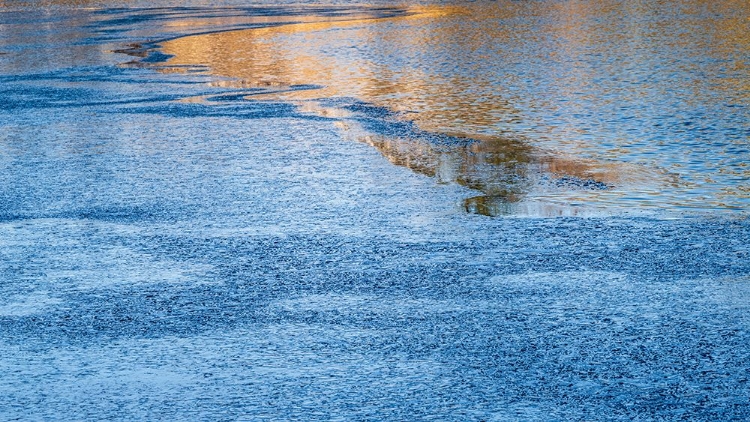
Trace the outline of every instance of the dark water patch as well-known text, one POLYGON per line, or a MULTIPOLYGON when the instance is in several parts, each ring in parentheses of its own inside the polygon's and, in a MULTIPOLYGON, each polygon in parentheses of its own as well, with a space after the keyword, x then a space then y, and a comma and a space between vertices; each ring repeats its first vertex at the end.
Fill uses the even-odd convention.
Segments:
POLYGON ((257 94, 261 94, 269 92, 267 89, 259 88, 246 90, 238 93, 225 94, 213 95, 206 97, 206 100, 213 102, 225 103, 228 102, 234 103, 235 102, 244 102, 247 96, 257 94))
POLYGON ((173 206, 169 207, 151 204, 138 206, 115 206, 91 207, 55 212, 33 211, 13 210, 13 208, 24 208, 10 206, 0 212, 0 222, 4 223, 17 222, 32 222, 36 220, 83 220, 101 222, 131 224, 135 223, 168 222, 189 217, 191 213, 188 208, 177 209, 173 206))
POLYGON ((322 120, 325 118, 313 116, 304 116, 300 114, 295 106, 288 103, 266 102, 254 102, 246 101, 239 105, 214 105, 183 103, 170 103, 162 105, 139 107, 126 107, 118 109, 116 113, 145 114, 158 114, 173 117, 184 118, 207 117, 225 117, 239 119, 297 118, 304 119, 322 120))
POLYGON ((47 86, 17 85, 5 88, 0 88, 0 95, 4 95, 5 99, 0 107, 2 111, 27 110, 50 108, 106 107, 113 106, 161 102, 175 100, 181 98, 173 95, 163 95, 154 97, 121 99, 114 97, 107 99, 102 99, 108 95, 96 90, 84 88, 62 88, 47 86))
POLYGON ((323 85, 311 84, 297 84, 295 85, 290 85, 289 88, 293 90, 313 90, 320 89, 324 87, 323 85))
POLYGON ((124 54, 140 58, 144 58, 148 57, 152 50, 157 44, 141 43, 132 43, 123 48, 112 50, 113 53, 124 54))
MULTIPOLYGON (((165 80, 149 71, 122 66, 84 66, 72 68, 58 69, 46 72, 10 75, 0 75, 0 82, 6 83, 31 82, 66 82, 71 83, 104 82, 145 85, 154 84, 189 85, 206 85, 206 79, 192 80, 188 78, 165 80)), ((5 89, 13 89, 9 87, 5 89)))
MULTIPOLYGON (((154 59, 155 61, 151 63, 141 60, 133 60, 118 64, 119 67, 131 69, 142 69, 146 68, 152 70, 157 70, 163 74, 181 74, 185 75, 196 74, 204 74, 208 68, 206 66, 196 65, 164 65, 157 55, 154 59)), ((151 57, 150 52, 148 57, 151 57)))
MULTIPOLYGON (((245 104, 249 101, 256 101, 249 97, 255 96, 276 95, 300 91, 315 90, 320 88, 320 86, 314 85, 273 86, 272 84, 266 84, 265 86, 245 87, 241 89, 232 88, 228 88, 229 93, 214 95, 206 95, 201 98, 210 104, 213 103, 234 103, 238 105, 245 104)), ((234 81, 228 84, 233 85, 234 81)))
POLYGON ((395 112, 385 107, 376 105, 352 98, 331 98, 315 100, 325 107, 339 108, 351 113, 345 118, 361 125, 364 130, 377 136, 381 136, 395 139, 400 138, 406 140, 417 140, 430 145, 467 146, 479 141, 466 136, 455 136, 444 133, 440 133, 423 130, 414 122, 404 117, 403 113, 395 112))
POLYGON ((590 179, 583 179, 578 177, 565 175, 554 179, 554 183, 558 186, 563 187, 569 187, 590 190, 606 190, 613 187, 601 182, 596 180, 590 179))
POLYGON ((143 205, 141 206, 115 206, 93 207, 70 211, 66 211, 55 217, 60 218, 90 220, 94 221, 124 223, 127 224, 138 223, 174 221, 178 218, 186 218, 190 216, 189 209, 176 209, 174 206, 170 207, 155 205, 143 205))
POLYGON ((386 118, 395 118, 396 113, 385 107, 368 103, 352 98, 342 98, 338 99, 329 99, 327 103, 323 104, 337 106, 356 113, 361 113, 365 116, 373 118, 385 119, 386 118))
POLYGON ((145 56, 140 60, 144 63, 161 63, 165 62, 173 56, 161 53, 157 51, 151 51, 145 56))
POLYGON ((33 218, 26 215, 6 212, 5 211, 0 213, 0 223, 4 223, 27 220, 33 218))

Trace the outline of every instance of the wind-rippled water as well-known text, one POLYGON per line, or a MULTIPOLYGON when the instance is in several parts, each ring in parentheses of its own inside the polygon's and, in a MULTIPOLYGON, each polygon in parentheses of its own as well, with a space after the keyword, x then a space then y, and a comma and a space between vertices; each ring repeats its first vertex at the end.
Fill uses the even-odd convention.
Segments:
MULTIPOLYGON (((612 209, 639 207, 663 209, 747 209, 750 185, 750 73, 747 62, 750 49, 750 6, 743 1, 723 2, 514 2, 500 1, 407 9, 407 16, 373 21, 319 22, 183 38, 163 44, 163 51, 174 56, 168 63, 208 65, 210 73, 236 78, 248 85, 317 85, 321 87, 292 98, 352 97, 383 106, 426 131, 481 139, 469 149, 460 146, 424 153, 434 146, 425 141, 399 150, 431 175, 446 167, 454 174, 448 178, 481 191, 487 200, 503 203, 551 203, 559 206, 583 204, 612 209), (569 180, 584 181, 571 191, 569 180)), ((399 142, 386 132, 377 144, 399 142)), ((523 213, 523 205, 506 209, 523 213)))
POLYGON ((747 5, 740 2, 488 1, 442 4, 380 4, 216 1, 0 0, 0 420, 747 420, 750 416, 750 223, 746 215, 747 77, 745 67, 747 5))

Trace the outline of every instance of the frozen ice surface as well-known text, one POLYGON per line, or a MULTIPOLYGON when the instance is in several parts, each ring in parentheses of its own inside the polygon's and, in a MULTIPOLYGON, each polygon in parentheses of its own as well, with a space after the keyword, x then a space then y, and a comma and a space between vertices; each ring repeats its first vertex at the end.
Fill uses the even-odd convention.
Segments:
POLYGON ((281 101, 225 101, 214 104, 180 102, 184 98, 234 93, 212 84, 207 75, 165 75, 141 68, 103 64, 59 67, 34 61, 27 71, 2 67, 0 122, 0 420, 666 420, 747 420, 750 416, 750 222, 742 215, 616 214, 582 218, 488 217, 466 213, 462 201, 472 190, 393 165, 368 143, 357 142, 328 119, 281 101))
POLYGON ((476 216, 465 219, 461 236, 417 228, 424 240, 392 235, 404 229, 398 219, 384 219, 380 229, 363 229, 359 235, 337 229, 324 232, 248 233, 197 227, 188 232, 161 227, 127 229, 132 224, 88 218, 4 223, 4 250, 2 323, 2 413, 10 418, 147 418, 355 420, 440 419, 621 419, 644 418, 726 420, 746 417, 748 393, 748 306, 747 247, 736 240, 748 236, 747 222, 666 221, 638 219, 517 219, 482 221, 476 216), (12 311, 29 299, 37 301, 34 309, 12 311))

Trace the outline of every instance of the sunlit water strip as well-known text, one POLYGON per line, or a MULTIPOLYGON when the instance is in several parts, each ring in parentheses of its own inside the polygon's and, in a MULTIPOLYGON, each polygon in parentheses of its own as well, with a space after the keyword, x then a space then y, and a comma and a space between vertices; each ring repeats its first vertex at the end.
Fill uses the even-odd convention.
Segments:
POLYGON ((637 210, 700 211, 746 211, 749 204, 750 77, 746 60, 750 44, 747 3, 737 1, 715 4, 692 0, 678 5, 659 1, 637 7, 625 2, 582 2, 560 3, 499 1, 435 7, 410 8, 398 16, 311 17, 286 25, 183 37, 159 44, 162 53, 172 56, 162 69, 203 69, 226 80, 225 85, 248 89, 244 100, 286 99, 314 113, 343 116, 340 126, 383 152, 392 161, 445 182, 456 182, 478 190, 478 196, 465 199, 466 210, 486 214, 574 214, 580 212, 607 213, 637 210), (357 106, 357 102, 384 108, 374 113, 388 123, 372 124, 373 110, 357 106), (414 123, 413 129, 403 132, 403 122, 414 123))

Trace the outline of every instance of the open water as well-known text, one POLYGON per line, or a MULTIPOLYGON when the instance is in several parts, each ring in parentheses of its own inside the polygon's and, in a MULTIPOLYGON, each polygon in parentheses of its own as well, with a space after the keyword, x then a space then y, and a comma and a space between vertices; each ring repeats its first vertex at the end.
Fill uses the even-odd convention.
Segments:
POLYGON ((504 1, 393 3, 94 1, 0 1, 0 420, 178 419, 217 420, 747 420, 750 416, 750 224, 747 219, 750 170, 750 6, 744 1, 504 1))

